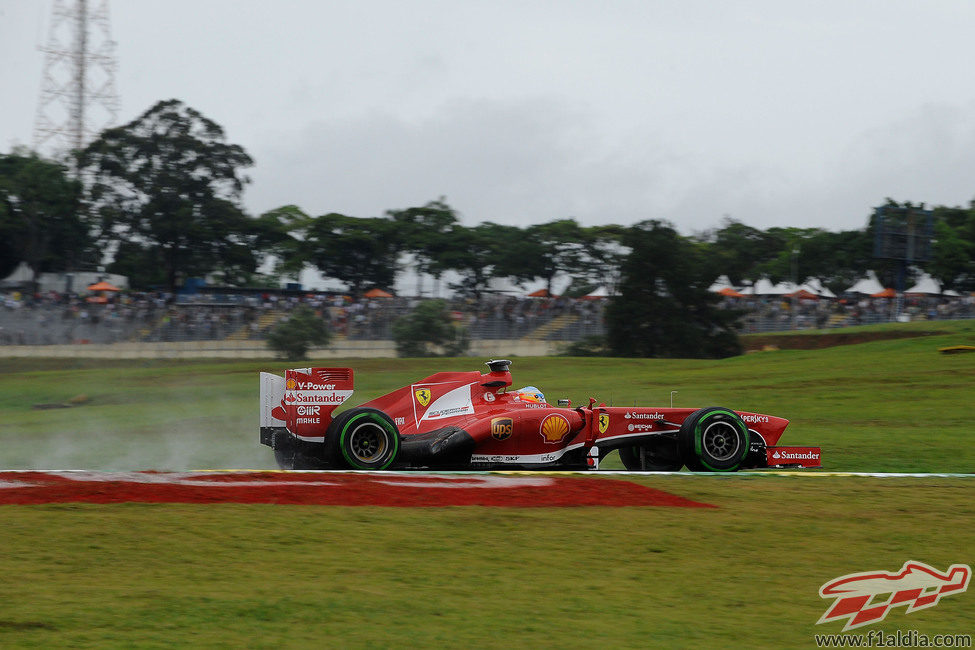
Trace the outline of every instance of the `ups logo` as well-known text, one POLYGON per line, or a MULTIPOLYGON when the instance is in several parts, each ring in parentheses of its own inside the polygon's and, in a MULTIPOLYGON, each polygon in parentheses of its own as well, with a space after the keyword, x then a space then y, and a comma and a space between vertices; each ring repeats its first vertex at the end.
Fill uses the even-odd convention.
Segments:
POLYGON ((493 438, 503 441, 507 439, 512 435, 513 425, 513 420, 510 418, 494 418, 491 422, 491 434, 493 438))

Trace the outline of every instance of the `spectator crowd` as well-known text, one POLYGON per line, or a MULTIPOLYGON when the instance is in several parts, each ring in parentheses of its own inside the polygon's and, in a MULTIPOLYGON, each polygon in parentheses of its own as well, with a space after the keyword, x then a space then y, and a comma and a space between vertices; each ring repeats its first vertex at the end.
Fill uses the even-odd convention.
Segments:
MULTIPOLYGON (((334 334, 351 339, 379 340, 392 338, 392 323, 409 312, 422 299, 402 297, 356 298, 339 294, 283 292, 227 293, 203 293, 187 296, 156 292, 119 292, 96 296, 50 292, 36 295, 10 291, 0 294, 0 345, 33 345, 238 339, 261 340, 267 331, 300 305, 306 305, 327 321, 334 334)), ((975 318, 975 299, 970 295, 948 298, 939 296, 909 295, 898 298, 876 298, 851 296, 841 299, 794 299, 779 297, 724 298, 721 307, 741 311, 740 332, 746 333, 848 326, 902 320, 923 320, 975 318)), ((456 298, 447 302, 453 320, 468 330, 471 339, 510 339, 526 337, 570 341, 604 333, 604 299, 542 298, 485 293, 480 299, 456 298)))

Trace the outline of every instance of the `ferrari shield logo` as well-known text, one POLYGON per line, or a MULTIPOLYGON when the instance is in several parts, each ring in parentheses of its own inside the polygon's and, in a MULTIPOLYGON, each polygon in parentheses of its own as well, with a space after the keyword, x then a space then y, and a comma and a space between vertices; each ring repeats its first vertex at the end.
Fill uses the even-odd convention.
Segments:
POLYGON ((431 397, 431 393, 430 389, 421 388, 415 390, 415 396, 418 402, 421 406, 425 407, 429 404, 431 397))
POLYGON ((491 433, 492 437, 500 441, 506 440, 511 436, 513 427, 513 420, 510 418, 494 418, 491 422, 491 433))
POLYGON ((605 434, 608 428, 610 419, 609 414, 605 413, 600 413, 598 417, 598 430, 600 434, 605 434))

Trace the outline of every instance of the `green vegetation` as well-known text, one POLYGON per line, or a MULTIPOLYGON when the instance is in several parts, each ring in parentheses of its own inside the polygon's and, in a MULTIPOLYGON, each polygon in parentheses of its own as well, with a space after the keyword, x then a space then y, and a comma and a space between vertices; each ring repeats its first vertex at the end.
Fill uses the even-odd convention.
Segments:
MULTIPOLYGON (((830 603, 817 595, 822 583, 847 573, 872 569, 895 570, 910 558, 941 568, 970 561, 964 550, 973 548, 971 480, 659 477, 635 481, 715 505, 717 509, 631 508, 356 508, 259 505, 94 505, 2 506, 6 539, 0 565, 6 578, 0 585, 0 644, 4 647, 501 647, 812 647, 814 633, 839 632, 840 624, 814 625, 830 603)), ((975 621, 968 594, 945 598, 937 607, 909 615, 895 608, 879 630, 915 629, 928 634, 970 632, 975 621)))
MULTIPOLYGON (((95 505, 1 506, 6 540, 0 559, 0 644, 4 647, 651 647, 811 647, 814 634, 839 632, 840 624, 814 625, 830 603, 817 595, 820 585, 843 574, 873 569, 894 570, 912 558, 942 569, 953 563, 971 563, 966 550, 975 547, 970 479, 885 479, 826 477, 810 471, 801 476, 640 477, 633 481, 718 506, 714 509, 626 508, 356 508, 254 505, 95 505)), ((783 415, 793 420, 784 441, 822 445, 828 470, 970 472, 975 465, 968 411, 975 384, 975 354, 940 355, 941 346, 975 343, 975 323, 937 323, 938 333, 816 350, 778 350, 721 360, 687 360, 527 358, 514 362, 515 380, 538 385, 551 397, 584 402, 589 395, 616 405, 668 402, 674 388, 678 405, 722 404, 783 415)), ((288 363, 0 359, 0 434, 5 467, 164 469, 273 466, 270 450, 257 444, 257 370, 282 371, 288 363), (75 408, 32 410, 31 404, 64 402, 81 393, 90 399, 75 408)), ((476 369, 481 359, 329 360, 326 365, 352 365, 357 371, 355 405, 438 369, 476 369)), ((937 607, 907 615, 898 607, 873 631, 917 630, 927 634, 971 632, 975 620, 968 593, 946 598, 937 607)))
POLYGON ((313 347, 326 347, 331 339, 331 333, 325 321, 320 318, 309 306, 301 305, 293 310, 286 319, 280 322, 269 331, 266 338, 268 347, 275 351, 280 359, 291 360, 306 360, 308 350, 313 347))
POLYGON ((395 341, 398 355, 404 357, 437 356, 437 350, 442 351, 444 356, 456 356, 465 352, 469 346, 467 332, 452 320, 444 300, 429 300, 420 303, 408 314, 395 321, 392 328, 392 334, 395 341))
MULTIPOLYGON (((718 360, 612 359, 600 358, 516 358, 513 369, 516 382, 540 386, 551 400, 564 397, 583 404, 591 396, 610 405, 669 405, 671 390, 677 390, 675 405, 697 406, 720 405, 779 415, 792 420, 782 443, 822 445, 827 470, 965 472, 975 469, 975 447, 971 443, 970 401, 975 391, 975 354, 941 355, 938 347, 975 343, 975 322, 937 322, 938 333, 911 338, 889 339, 817 350, 777 350, 718 360)), ((0 359, 0 435, 5 468, 180 469, 223 467, 273 468, 270 450, 257 444, 257 374, 260 370, 282 372, 288 362, 262 362, 0 359), (82 394, 90 399, 74 408, 34 410, 31 405, 61 403, 82 394)), ((348 365, 356 369, 356 389, 350 407, 437 371, 482 369, 483 358, 425 359, 332 359, 316 363, 333 366, 348 365)), ((912 331, 917 325, 883 327, 882 332, 912 331)))
MULTIPOLYGON (((308 267, 343 283, 356 296, 367 286, 393 287, 400 264, 408 260, 416 270, 439 279, 448 269, 460 275, 457 291, 478 297, 493 277, 524 283, 544 282, 550 293, 556 277, 568 276, 573 287, 589 284, 615 285, 630 247, 644 234, 645 224, 583 226, 574 219, 555 214, 551 221, 522 227, 488 222, 466 227, 444 197, 419 206, 388 210, 381 217, 362 217, 331 212, 311 217, 297 205, 285 204, 256 217, 245 213, 239 203, 248 178, 242 172, 254 162, 242 147, 227 142, 222 126, 177 99, 158 101, 130 123, 105 130, 80 153, 76 161, 88 183, 79 202, 79 185, 70 180, 61 164, 22 150, 0 155, 0 277, 24 261, 34 270, 70 271, 107 264, 109 271, 127 275, 132 288, 146 290, 162 284, 172 290, 189 277, 217 277, 221 285, 273 287, 308 267), (272 269, 266 276, 256 272, 267 262, 272 269), (113 251, 107 259, 98 259, 97 250, 113 251)), ((899 263, 872 257, 877 216, 866 216, 863 228, 835 233, 820 228, 776 227, 761 230, 728 218, 712 230, 679 239, 674 248, 696 248, 694 267, 710 281, 724 273, 736 284, 766 276, 773 280, 818 278, 837 294, 873 268, 886 286, 893 286, 899 263)), ((930 258, 916 262, 948 289, 975 290, 975 204, 964 207, 936 206, 932 211, 935 235, 930 258)), ((916 206, 886 201, 887 214, 905 214, 916 206)))
POLYGON ((242 171, 254 163, 241 146, 227 143, 222 127, 192 108, 174 99, 159 102, 131 122, 106 130, 79 154, 80 175, 87 178, 86 202, 92 227, 102 244, 119 244, 109 271, 128 275, 134 286, 146 287, 160 281, 174 292, 186 277, 203 276, 217 272, 225 284, 244 282, 258 267, 254 247, 257 240, 255 226, 238 204, 247 181, 242 171))
POLYGON ((720 297, 707 289, 715 277, 708 268, 708 258, 699 247, 684 239, 668 224, 657 221, 647 221, 633 227, 628 242, 633 250, 622 263, 619 296, 610 301, 606 309, 607 343, 615 356, 679 358, 721 358, 740 354, 742 350, 735 328, 740 311, 718 308, 720 297))
POLYGON ((16 150, 9 155, 0 154, 0 278, 5 278, 23 261, 36 277, 40 272, 92 263, 97 257, 87 226, 77 213, 82 185, 68 177, 66 168, 61 163, 42 159, 33 153, 22 150, 16 150))

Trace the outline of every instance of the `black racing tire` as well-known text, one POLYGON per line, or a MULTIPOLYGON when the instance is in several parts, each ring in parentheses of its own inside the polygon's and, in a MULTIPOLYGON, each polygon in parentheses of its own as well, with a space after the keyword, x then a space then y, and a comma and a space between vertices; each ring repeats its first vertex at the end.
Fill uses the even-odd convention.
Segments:
POLYGON ((673 439, 660 437, 646 441, 641 445, 621 447, 619 451, 620 459, 628 471, 679 471, 683 466, 677 443, 673 439))
POLYGON ((329 448, 331 457, 341 464, 355 470, 380 470, 388 468, 398 457, 400 446, 400 437, 397 428, 391 418, 381 411, 370 408, 355 408, 344 412, 335 418, 329 426, 326 435, 326 442, 329 448))
POLYGON ((721 407, 707 407, 694 412, 683 423, 678 433, 678 444, 681 456, 686 466, 693 471, 726 472, 736 471, 749 453, 749 432, 747 427, 738 415, 729 409, 721 407))

